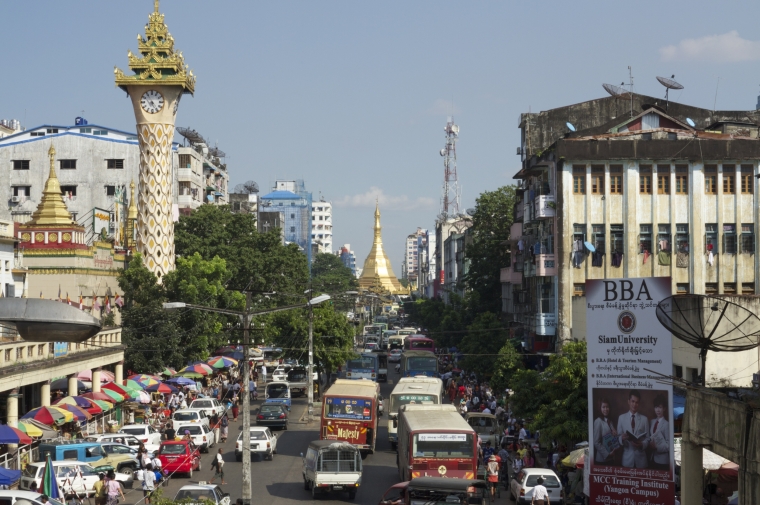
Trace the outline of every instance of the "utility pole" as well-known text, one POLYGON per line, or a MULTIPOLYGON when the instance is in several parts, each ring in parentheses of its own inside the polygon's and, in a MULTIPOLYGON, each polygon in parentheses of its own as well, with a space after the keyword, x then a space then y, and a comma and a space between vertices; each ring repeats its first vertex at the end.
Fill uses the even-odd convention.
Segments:
POLYGON ((243 505, 250 505, 252 497, 251 468, 250 441, 250 380, 249 359, 250 331, 253 315, 251 314, 252 302, 252 296, 250 291, 247 291, 245 312, 240 317, 243 324, 243 349, 244 357, 242 374, 244 378, 244 383, 241 389, 243 401, 242 404, 243 410, 242 445, 241 449, 243 457, 242 462, 242 497, 243 505))
POLYGON ((313 419, 314 390, 313 381, 313 307, 311 303, 309 303, 309 315, 308 338, 308 378, 307 382, 308 386, 308 420, 310 423, 313 419))

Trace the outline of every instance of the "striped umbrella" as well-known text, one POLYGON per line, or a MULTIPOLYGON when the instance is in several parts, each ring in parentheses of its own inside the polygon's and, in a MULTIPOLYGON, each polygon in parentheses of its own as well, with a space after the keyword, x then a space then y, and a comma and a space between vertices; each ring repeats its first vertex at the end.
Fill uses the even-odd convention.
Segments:
MULTIPOLYGON (((113 373, 106 370, 101 370, 100 377, 100 382, 106 382, 115 380, 115 377, 113 373)), ((92 381, 92 370, 88 369, 77 373, 76 377, 81 380, 92 381)))
POLYGON ((65 404, 74 405, 84 408, 91 406, 91 400, 80 396, 65 396, 67 397, 60 398, 52 403, 57 406, 61 404, 65 404))
POLYGON ((18 429, 26 434, 31 437, 42 437, 44 434, 42 430, 35 425, 26 423, 22 421, 18 421, 18 429))
POLYGON ((170 377, 176 374, 177 373, 175 369, 170 367, 167 367, 159 374, 163 376, 168 376, 170 377))
POLYGON ((55 469, 53 466, 51 455, 47 452, 46 457, 46 462, 39 492, 45 495, 49 498, 59 500, 63 499, 55 474, 55 469))
POLYGON ((58 407, 71 413, 72 413, 77 421, 83 421, 91 419, 93 415, 83 408, 79 407, 75 405, 65 404, 60 404, 58 407))
POLYGON ((131 389, 140 391, 144 390, 147 385, 147 384, 142 383, 134 380, 129 379, 123 381, 124 388, 131 389))
POLYGON ((184 368, 179 371, 178 374, 186 374, 187 372, 191 372, 199 374, 203 376, 210 375, 214 373, 214 369, 206 364, 201 363, 199 364, 191 365, 184 368))
POLYGON ((74 419, 74 415, 66 410, 53 406, 43 406, 29 411, 29 412, 22 417, 22 419, 34 419, 49 426, 55 425, 61 425, 74 419))
POLYGON ((127 388, 113 382, 110 382, 103 385, 101 389, 104 393, 108 390, 115 392, 121 395, 126 398, 130 396, 127 391, 127 388))
POLYGON ((168 394, 171 393, 175 393, 179 390, 173 386, 169 384, 163 383, 149 386, 144 390, 147 392, 156 392, 168 394))
POLYGON ((100 400, 113 403, 114 399, 110 396, 101 391, 97 392, 88 392, 78 396, 85 398, 95 400, 100 400))
POLYGON ((93 401, 92 399, 94 406, 100 407, 99 408, 104 412, 105 412, 112 409, 113 407, 113 403, 106 401, 94 399, 93 401))
POLYGON ((238 361, 232 358, 222 356, 218 356, 212 358, 207 361, 208 365, 216 369, 226 368, 233 367, 238 365, 238 361))
POLYGON ((129 377, 128 376, 128 380, 135 381, 142 384, 146 386, 159 382, 163 379, 159 376, 144 374, 136 374, 129 377))
POLYGON ((126 397, 110 389, 103 389, 102 392, 107 395, 111 398, 111 401, 115 401, 116 403, 120 403, 124 401, 126 397))
POLYGON ((0 444, 31 444, 33 439, 21 430, 7 425, 0 425, 0 444))

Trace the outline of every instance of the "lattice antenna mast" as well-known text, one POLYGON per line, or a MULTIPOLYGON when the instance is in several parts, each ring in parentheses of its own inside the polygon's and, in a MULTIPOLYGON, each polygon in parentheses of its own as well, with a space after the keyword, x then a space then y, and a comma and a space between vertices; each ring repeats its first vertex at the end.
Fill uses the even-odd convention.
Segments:
POLYGON ((456 154, 456 143, 458 139, 459 127, 454 122, 453 116, 450 116, 444 129, 446 136, 446 146, 439 153, 444 159, 444 179, 441 204, 441 211, 442 217, 455 216, 460 213, 460 190, 458 182, 456 154))

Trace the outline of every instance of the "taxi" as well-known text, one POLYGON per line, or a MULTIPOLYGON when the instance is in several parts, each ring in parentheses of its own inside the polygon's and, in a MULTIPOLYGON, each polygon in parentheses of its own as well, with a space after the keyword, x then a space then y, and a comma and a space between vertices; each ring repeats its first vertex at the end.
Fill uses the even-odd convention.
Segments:
POLYGON ((166 441, 162 442, 157 455, 162 465, 162 469, 171 473, 186 473, 191 479, 195 470, 201 471, 200 449, 192 443, 185 440, 178 441, 166 441))

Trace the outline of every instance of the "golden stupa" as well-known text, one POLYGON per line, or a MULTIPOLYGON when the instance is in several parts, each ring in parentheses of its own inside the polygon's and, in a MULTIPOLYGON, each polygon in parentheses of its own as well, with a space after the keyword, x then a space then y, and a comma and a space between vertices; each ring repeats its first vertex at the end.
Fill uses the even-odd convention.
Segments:
POLYGON ((391 263, 383 248, 381 230, 379 205, 376 204, 373 246, 364 263, 364 267, 359 282, 360 289, 378 292, 388 292, 393 294, 406 292, 393 272, 391 263))

